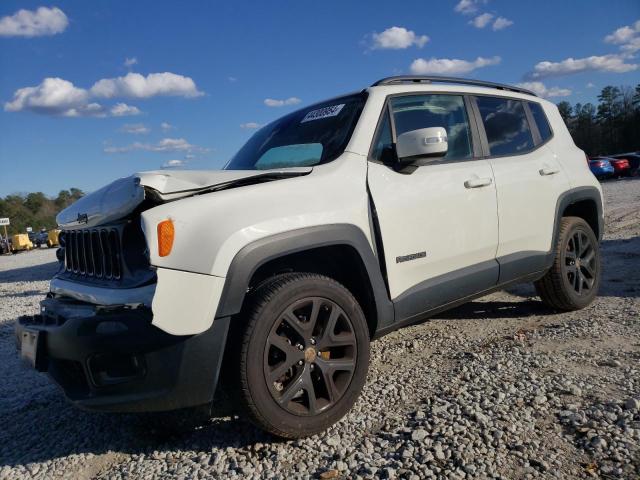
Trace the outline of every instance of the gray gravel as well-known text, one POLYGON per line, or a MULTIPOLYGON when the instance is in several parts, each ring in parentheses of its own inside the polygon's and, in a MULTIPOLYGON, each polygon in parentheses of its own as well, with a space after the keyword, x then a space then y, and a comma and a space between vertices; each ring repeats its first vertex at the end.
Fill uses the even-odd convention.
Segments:
POLYGON ((344 420, 321 436, 299 441, 277 442, 237 417, 219 417, 206 426, 180 438, 161 438, 133 416, 85 413, 72 408, 46 378, 22 366, 16 356, 13 340, 13 323, 19 315, 35 312, 56 267, 53 251, 44 250, 0 258, 0 436, 0 479, 36 478, 400 478, 640 478, 640 200, 640 178, 604 183, 607 202, 607 232, 602 246, 605 268, 601 295, 593 305, 580 312, 556 314, 542 306, 529 285, 494 294, 412 327, 402 330, 373 343, 370 376, 361 398, 344 420))

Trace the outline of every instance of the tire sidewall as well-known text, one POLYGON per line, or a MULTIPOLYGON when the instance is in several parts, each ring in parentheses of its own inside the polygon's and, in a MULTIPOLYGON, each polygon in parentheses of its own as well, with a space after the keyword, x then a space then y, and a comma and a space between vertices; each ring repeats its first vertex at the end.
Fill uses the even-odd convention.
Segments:
POLYGON ((367 324, 361 309, 355 300, 344 287, 328 279, 317 277, 296 279, 277 292, 274 297, 257 312, 253 327, 246 332, 250 337, 242 354, 245 368, 241 374, 246 377, 246 383, 252 401, 264 421, 272 425, 275 430, 306 435, 324 430, 336 422, 346 414, 358 397, 366 379, 369 357, 369 336, 367 324), (264 353, 266 346, 266 340, 273 325, 287 307, 293 303, 307 297, 321 297, 332 301, 342 308, 351 321, 357 343, 356 365, 352 379, 342 398, 326 411, 314 416, 298 416, 287 411, 274 400, 268 387, 263 370, 264 353))

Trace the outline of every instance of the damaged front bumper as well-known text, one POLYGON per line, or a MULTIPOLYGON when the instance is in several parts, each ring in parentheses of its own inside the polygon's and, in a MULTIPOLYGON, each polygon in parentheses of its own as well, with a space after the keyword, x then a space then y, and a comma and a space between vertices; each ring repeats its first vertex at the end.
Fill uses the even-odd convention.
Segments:
POLYGON ((103 307, 71 299, 47 298, 41 304, 41 311, 39 315, 21 317, 16 325, 16 341, 22 357, 39 371, 46 372, 62 389, 69 400, 81 408, 92 410, 129 412, 150 411, 164 411, 206 404, 212 402, 223 357, 229 322, 228 317, 218 318, 202 333, 191 335, 172 335, 154 325, 151 309, 143 305, 103 307))

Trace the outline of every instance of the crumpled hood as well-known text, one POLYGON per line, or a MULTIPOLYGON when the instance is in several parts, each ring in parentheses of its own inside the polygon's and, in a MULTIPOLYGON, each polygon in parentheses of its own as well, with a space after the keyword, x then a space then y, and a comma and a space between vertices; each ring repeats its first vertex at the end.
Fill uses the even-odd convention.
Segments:
POLYGON ((217 170, 197 171, 193 170, 173 171, 162 170, 137 173, 128 177, 121 178, 83 197, 57 215, 56 220, 59 226, 65 228, 86 228, 109 223, 127 216, 146 198, 151 198, 160 203, 190 196, 211 189, 232 188, 234 183, 254 179, 259 180, 265 176, 271 179, 295 177, 308 174, 314 169, 310 167, 270 170, 217 170))

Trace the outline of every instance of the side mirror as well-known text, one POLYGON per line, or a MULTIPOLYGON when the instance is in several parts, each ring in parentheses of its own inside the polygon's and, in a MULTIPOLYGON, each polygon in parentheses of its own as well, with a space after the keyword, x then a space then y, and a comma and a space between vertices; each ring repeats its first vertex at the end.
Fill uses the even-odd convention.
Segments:
POLYGON ((399 162, 403 164, 410 164, 417 160, 425 158, 440 158, 446 155, 448 150, 448 142, 446 130, 442 127, 430 127, 406 132, 397 137, 396 146, 396 151, 399 162))

